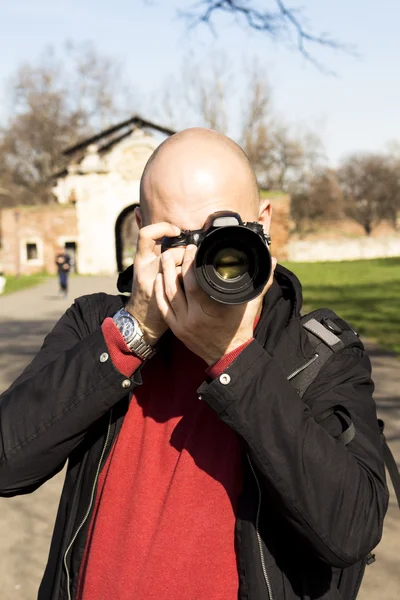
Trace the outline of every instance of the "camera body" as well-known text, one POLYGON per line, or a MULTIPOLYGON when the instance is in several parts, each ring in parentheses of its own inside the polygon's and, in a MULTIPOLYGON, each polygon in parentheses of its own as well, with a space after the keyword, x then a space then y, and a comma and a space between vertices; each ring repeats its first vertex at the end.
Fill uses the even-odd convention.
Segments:
POLYGON ((238 304, 247 303, 261 293, 270 277, 272 266, 271 256, 269 250, 270 240, 269 236, 265 235, 261 224, 254 222, 243 223, 239 214, 231 211, 222 211, 211 214, 204 227, 198 230, 183 230, 179 236, 173 237, 163 237, 161 245, 162 253, 169 248, 185 246, 192 244, 198 246, 194 261, 196 279, 203 290, 213 299, 224 304, 238 304))

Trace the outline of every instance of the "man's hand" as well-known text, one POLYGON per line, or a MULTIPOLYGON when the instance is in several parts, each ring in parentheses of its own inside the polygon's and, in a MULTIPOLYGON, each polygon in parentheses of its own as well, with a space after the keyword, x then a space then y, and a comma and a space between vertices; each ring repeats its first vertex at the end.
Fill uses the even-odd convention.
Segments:
POLYGON ((193 261, 197 248, 191 245, 186 248, 181 271, 176 268, 173 256, 169 251, 164 252, 161 259, 162 273, 157 275, 155 290, 158 307, 165 321, 176 336, 193 352, 203 359, 209 365, 213 364, 226 354, 240 346, 253 337, 254 322, 261 309, 263 297, 272 284, 276 261, 274 257, 271 276, 262 294, 252 301, 246 304, 230 306, 221 304, 213 300, 200 288, 195 277, 193 261))
MULTIPOLYGON (((180 234, 180 229, 166 222, 147 226, 140 229, 134 265, 134 277, 131 296, 125 309, 136 318, 140 325, 145 339, 150 345, 154 345, 169 327, 158 309, 154 289, 156 277, 160 270, 161 248, 159 242, 163 236, 173 237, 180 234)), ((176 248, 168 251, 174 268, 182 263, 185 248, 176 248)))

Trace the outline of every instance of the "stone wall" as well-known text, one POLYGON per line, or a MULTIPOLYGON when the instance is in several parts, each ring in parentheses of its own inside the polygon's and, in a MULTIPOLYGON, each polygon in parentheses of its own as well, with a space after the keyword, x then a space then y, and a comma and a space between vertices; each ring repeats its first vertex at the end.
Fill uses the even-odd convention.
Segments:
POLYGON ((63 245, 67 242, 74 242, 78 245, 78 238, 76 208, 72 205, 23 206, 1 210, 0 219, 0 270, 11 275, 20 274, 27 275, 45 271, 51 273, 56 273, 54 261, 55 254, 58 246, 63 245))
POLYGON ((322 237, 318 239, 310 239, 304 240, 294 239, 289 241, 288 248, 288 257, 289 261, 302 262, 333 261, 368 259, 383 258, 400 256, 400 235, 392 235, 388 236, 376 237, 368 237, 366 236, 354 238, 339 237, 335 238, 322 237))

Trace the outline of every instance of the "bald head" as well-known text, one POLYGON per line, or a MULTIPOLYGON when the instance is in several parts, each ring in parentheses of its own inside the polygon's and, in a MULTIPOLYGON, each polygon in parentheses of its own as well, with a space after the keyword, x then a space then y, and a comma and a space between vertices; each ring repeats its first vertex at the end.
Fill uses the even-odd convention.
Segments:
POLYGON ((259 192, 255 175, 246 155, 240 147, 229 138, 212 130, 200 128, 192 128, 173 135, 160 145, 148 161, 141 180, 140 203, 143 224, 167 221, 183 229, 200 229, 210 214, 222 210, 232 210, 239 213, 245 222, 257 220, 259 207, 259 192))

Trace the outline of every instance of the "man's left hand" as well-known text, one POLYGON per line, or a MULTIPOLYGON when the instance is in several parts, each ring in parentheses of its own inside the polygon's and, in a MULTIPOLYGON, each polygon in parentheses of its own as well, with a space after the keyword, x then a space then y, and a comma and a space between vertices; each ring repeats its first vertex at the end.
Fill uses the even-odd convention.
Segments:
POLYGON ((168 250, 163 253, 161 263, 163 272, 158 274, 155 286, 155 290, 158 307, 167 324, 174 334, 178 338, 194 353, 203 359, 208 365, 212 365, 228 353, 237 348, 252 338, 255 319, 260 314, 264 295, 272 285, 277 260, 272 258, 272 272, 269 280, 262 294, 247 304, 235 305, 224 305, 210 298, 200 287, 196 279, 194 269, 194 257, 197 250, 196 246, 190 245, 186 249, 180 274, 168 250))

